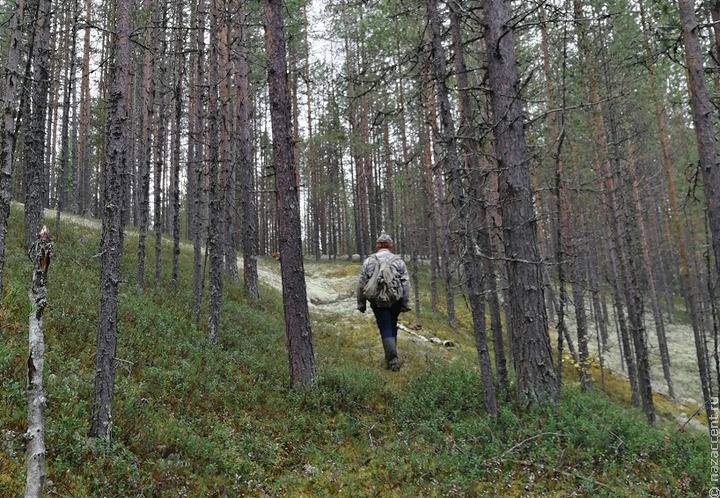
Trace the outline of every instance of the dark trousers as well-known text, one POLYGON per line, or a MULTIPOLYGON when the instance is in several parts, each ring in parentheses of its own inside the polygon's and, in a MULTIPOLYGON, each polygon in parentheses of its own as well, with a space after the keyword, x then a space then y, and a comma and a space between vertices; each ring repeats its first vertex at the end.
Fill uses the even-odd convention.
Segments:
POLYGON ((382 339, 393 337, 391 338, 397 338, 398 325, 397 324, 402 306, 400 300, 389 307, 378 307, 371 303, 371 305, 377 324, 382 339))

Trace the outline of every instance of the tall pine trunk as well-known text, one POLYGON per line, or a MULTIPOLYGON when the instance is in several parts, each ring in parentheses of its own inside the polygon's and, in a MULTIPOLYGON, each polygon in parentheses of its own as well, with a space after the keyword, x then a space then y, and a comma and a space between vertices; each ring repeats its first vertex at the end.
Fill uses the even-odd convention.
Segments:
MULTIPOLYGON (((169 120, 167 114, 168 103, 167 63, 164 57, 160 57, 157 62, 157 90, 159 90, 157 97, 157 111, 154 116, 155 120, 154 164, 153 185, 153 227, 155 238, 155 244, 154 248, 155 258, 154 286, 159 287, 161 278, 162 258, 162 235, 165 227, 164 218, 165 211, 163 203, 164 179, 167 157, 166 153, 167 133, 167 124, 169 120)), ((157 2, 158 7, 156 11, 156 22, 158 37, 156 41, 161 53, 166 53, 168 46, 165 31, 167 25, 168 7, 166 3, 157 2)))
POLYGON ((220 329, 220 314, 223 290, 223 243, 222 220, 224 211, 221 200, 220 169, 220 133, 218 92, 219 82, 219 52, 218 47, 219 41, 221 8, 223 0, 210 0, 210 40, 208 64, 208 89, 209 87, 207 128, 208 138, 208 188, 209 220, 207 248, 209 255, 209 293, 208 316, 208 340, 213 345, 218 345, 220 329))
POLYGON ((206 0, 197 0, 196 7, 197 16, 196 37, 196 54, 193 60, 193 66, 191 94, 192 112, 190 116, 192 127, 192 133, 188 140, 192 145, 192 155, 189 159, 188 176, 192 179, 193 191, 187 203, 193 207, 187 211, 192 212, 193 268, 193 314, 197 323, 200 317, 204 277, 202 270, 202 245, 204 225, 205 178, 204 174, 205 142, 203 105, 202 90, 204 86, 205 29, 206 0))
POLYGON ((497 416, 497 405, 492 375, 492 364, 488 346, 485 325, 485 302, 483 290, 483 266, 480 258, 476 253, 470 206, 463 182, 463 173, 458 152, 457 138, 454 119, 452 115, 446 79, 445 53, 442 44, 441 31, 436 0, 427 0, 428 22, 431 40, 431 62, 434 74, 442 128, 440 139, 445 147, 445 168, 449 181, 453 204, 457 214, 459 235, 465 279, 470 295, 470 300, 473 319, 473 331, 481 374, 485 408, 491 416, 497 416))
POLYGON ((176 34, 175 47, 176 53, 174 91, 174 122, 172 138, 172 186, 171 190, 172 208, 172 223, 173 245, 172 270, 171 276, 172 282, 176 283, 178 278, 180 246, 180 167, 181 145, 181 130, 183 111, 183 84, 184 62, 184 36, 186 32, 181 29, 184 25, 183 14, 184 4, 183 0, 176 0, 176 34))
POLYGON ((512 347, 516 372, 518 399, 525 401, 557 400, 559 391, 553 366, 543 292, 543 280, 528 164, 529 158, 525 137, 521 102, 519 98, 519 79, 512 30, 509 25, 512 15, 510 4, 502 0, 486 0, 484 5, 485 21, 484 31, 498 165, 503 231, 502 235, 507 261, 510 314, 508 318, 514 339, 512 347))
MULTIPOLYGON (((713 114, 705 82, 701 48, 698 36, 698 24, 695 16, 693 0, 678 0, 683 42, 685 47, 686 65, 688 72, 691 99, 690 100, 695 128, 699 158, 699 167, 702 173, 706 201, 716 265, 720 269, 720 168, 717 163, 716 141, 713 129, 713 114)), ((711 391, 709 370, 702 337, 699 328, 694 326, 696 353, 701 384, 708 421, 711 415, 710 404, 711 391)), ((692 295, 696 291, 689 289, 692 295)))
POLYGON ((290 95, 288 84, 283 12, 283 2, 279 0, 264 0, 266 49, 268 61, 268 76, 273 146, 273 160, 275 168, 275 185, 281 260, 281 272, 285 321, 291 382, 294 387, 308 388, 315 385, 317 377, 305 283, 300 226, 300 212, 293 154, 290 95))
POLYGON ((31 56, 33 69, 30 95, 32 102, 28 125, 25 135, 25 168, 24 173, 25 207, 24 211, 25 225, 25 244, 28 248, 37 238, 43 214, 45 193, 45 145, 46 129, 45 124, 47 113, 50 78, 49 66, 50 62, 50 39, 51 5, 50 0, 39 0, 37 14, 34 24, 34 45, 31 56))
POLYGON ((699 168, 702 174, 705 197, 716 266, 720 268, 720 167, 717 163, 716 138, 713 129, 714 114, 705 81, 705 70, 702 60, 702 50, 699 39, 698 26, 694 10, 695 0, 678 0, 683 42, 685 49, 685 56, 690 88, 690 102, 693 114, 699 159, 699 168))
POLYGON ((249 50, 247 46, 248 32, 245 9, 241 7, 239 11, 237 25, 239 42, 236 61, 237 69, 238 102, 237 107, 238 141, 238 160, 240 187, 240 202, 242 214, 242 225, 243 275, 246 294, 254 301, 259 300, 259 290, 257 265, 258 247, 258 221, 255 186, 254 159, 252 154, 250 112, 250 79, 249 50))
MULTIPOLYGON (((157 28, 145 30, 145 45, 143 69, 142 102, 142 112, 138 161, 138 230, 139 234, 138 238, 137 261, 136 284, 138 288, 143 288, 145 284, 145 272, 146 244, 149 222, 149 197, 150 175, 152 160, 152 126, 154 111, 155 77, 155 61, 153 53, 150 47, 154 45, 157 28)), ((145 6, 148 15, 152 13, 153 18, 157 20, 156 13, 159 9, 158 4, 152 0, 145 0, 145 6)))
POLYGON ((68 174, 70 166, 70 145, 71 141, 70 132, 71 99, 75 91, 76 43, 78 18, 79 14, 77 0, 74 0, 68 10, 67 17, 67 29, 71 31, 67 36, 69 47, 68 57, 69 61, 63 96, 63 113, 61 129, 61 141, 60 164, 56 188, 56 216, 54 230, 56 237, 59 231, 59 223, 62 212, 67 208, 68 200, 68 174))
MULTIPOLYGON (((76 213, 84 215, 89 212, 91 195, 90 188, 90 173, 91 169, 90 152, 90 107, 91 103, 90 92, 90 62, 91 26, 86 26, 84 36, 82 71, 80 95, 80 111, 78 145, 79 157, 75 172, 76 177, 75 181, 74 202, 76 213)), ((93 4, 92 0, 87 0, 85 16, 87 20, 91 18, 93 4)))
POLYGON ((122 185, 126 162, 128 101, 127 95, 130 59, 131 7, 129 2, 117 2, 116 7, 116 31, 113 49, 108 117, 109 121, 105 163, 106 167, 103 185, 104 201, 101 247, 100 296, 98 316, 98 327, 94 394, 90 436, 98 438, 109 444, 112 437, 112 409, 115 374, 115 356, 117 343, 120 266, 122 254, 122 228, 121 195, 123 191, 122 185))
POLYGON ((14 166, 14 153, 16 138, 16 118, 19 111, 19 92, 22 79, 19 73, 19 66, 22 38, 22 27, 24 12, 24 0, 16 0, 8 44, 8 52, 4 74, 5 89, 2 98, 3 120, 0 165, 0 303, 2 302, 3 288, 3 277, 6 253, 8 220, 12 196, 12 186, 14 166))

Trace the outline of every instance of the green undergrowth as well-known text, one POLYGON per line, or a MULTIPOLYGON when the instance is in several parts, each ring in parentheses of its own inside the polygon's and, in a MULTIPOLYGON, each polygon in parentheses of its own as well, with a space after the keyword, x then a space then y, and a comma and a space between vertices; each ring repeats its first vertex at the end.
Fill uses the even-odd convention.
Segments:
MULTIPOLYGON (((290 389, 282 307, 278 292, 263 286, 259 304, 247 300, 239 283, 226 280, 219 347, 210 347, 205 336, 206 318, 196 323, 192 313, 191 252, 182 251, 179 283, 169 281, 170 245, 165 243, 160 287, 153 285, 154 252, 148 248, 146 290, 136 289, 134 266, 137 238, 127 236, 121 290, 114 413, 114 442, 106 449, 87 437, 92 403, 98 291, 99 231, 62 223, 49 276, 48 307, 45 319, 46 357, 47 496, 82 497, 403 496, 703 496, 709 483, 710 449, 706 434, 675 431, 671 426, 649 427, 638 413, 606 400, 605 396, 567 386, 558 405, 519 406, 510 395, 500 393, 498 418, 486 416, 471 334, 445 327, 437 316, 424 315, 419 333, 426 331, 458 343, 451 349, 414 342, 400 335, 403 369, 396 374, 382 369, 382 350, 370 315, 313 317, 313 335, 318 367, 318 386, 306 392, 290 389)), ((26 412, 25 405, 29 263, 20 246, 22 215, 12 212, 3 304, 0 322, 0 497, 22 496, 24 486, 26 412)), ((352 274, 348 264, 342 263, 338 275, 352 274)))

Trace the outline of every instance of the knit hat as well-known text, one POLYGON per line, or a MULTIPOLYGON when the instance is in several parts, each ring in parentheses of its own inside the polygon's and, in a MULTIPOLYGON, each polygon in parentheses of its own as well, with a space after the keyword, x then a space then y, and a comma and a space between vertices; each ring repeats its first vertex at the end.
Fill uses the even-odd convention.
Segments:
POLYGON ((392 244, 393 242, 392 238, 386 233, 383 231, 376 241, 376 244, 392 244))

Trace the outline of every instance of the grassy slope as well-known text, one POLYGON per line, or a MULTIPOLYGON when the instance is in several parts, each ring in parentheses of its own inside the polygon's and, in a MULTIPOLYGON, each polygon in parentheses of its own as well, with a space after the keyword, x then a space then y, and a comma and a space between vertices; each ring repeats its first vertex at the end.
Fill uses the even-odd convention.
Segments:
MULTIPOLYGON (((567 386, 559 405, 523 408, 506 399, 497 421, 484 416, 471 336, 443 329, 440 320, 424 316, 422 324, 461 344, 452 351, 401 340, 404 368, 397 375, 380 369, 381 350, 369 317, 326 316, 314 318, 313 329, 320 378, 318 388, 305 394, 289 390, 281 301, 275 291, 263 287, 261 304, 248 303, 238 284, 226 284, 220 349, 209 348, 202 330, 192 320, 190 271, 185 271, 175 289, 164 272, 162 288, 137 291, 133 283, 136 239, 128 235, 124 262, 125 284, 121 287, 120 330, 114 411, 115 441, 107 453, 86 437, 92 400, 99 262, 97 256, 99 231, 63 224, 56 240, 56 255, 49 272, 49 306, 46 316, 47 467, 49 496, 97 497, 102 496, 337 496, 524 496, 661 496, 702 495, 709 481, 709 444, 706 434, 678 433, 672 424, 659 431, 646 425, 638 413, 567 386)), ((25 372, 30 265, 21 248, 21 214, 13 212, 6 266, 4 306, 0 315, 0 497, 20 496, 24 489, 25 372)), ((190 253, 181 253, 181 268, 191 268, 190 253)), ((357 271, 350 265, 337 271, 357 271)), ((168 246, 163 256, 169 262, 168 246)))

